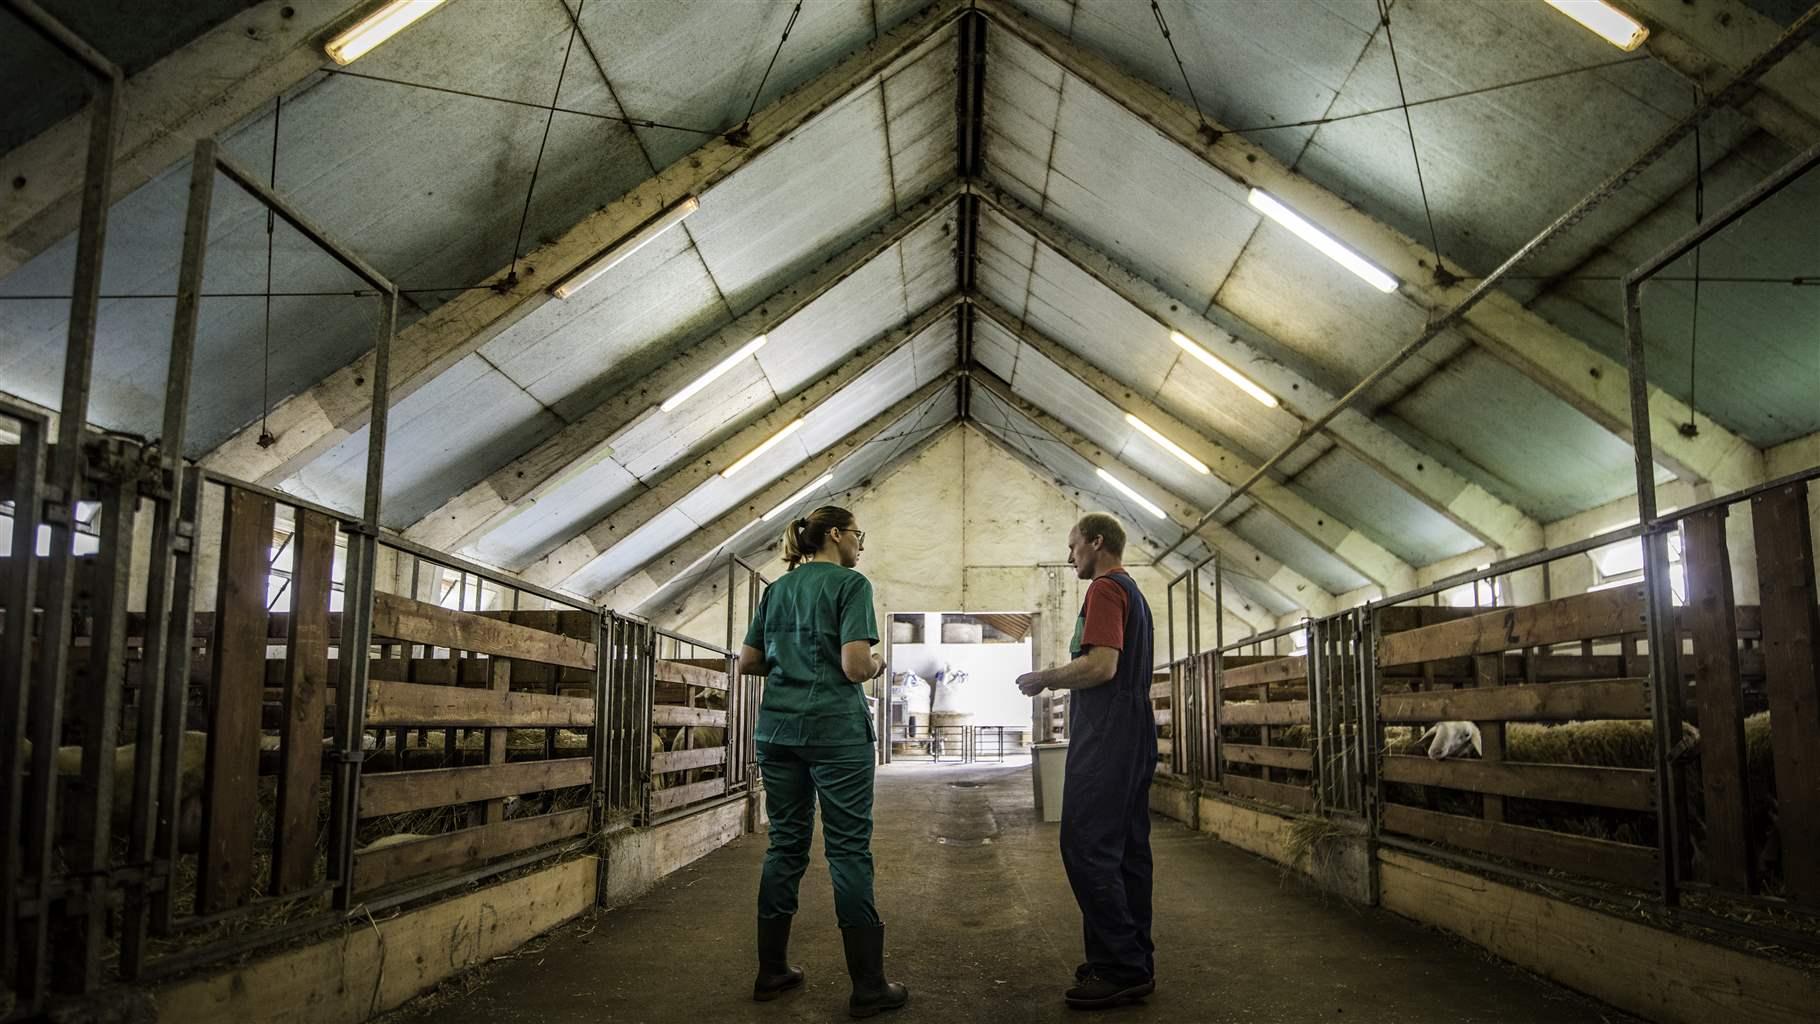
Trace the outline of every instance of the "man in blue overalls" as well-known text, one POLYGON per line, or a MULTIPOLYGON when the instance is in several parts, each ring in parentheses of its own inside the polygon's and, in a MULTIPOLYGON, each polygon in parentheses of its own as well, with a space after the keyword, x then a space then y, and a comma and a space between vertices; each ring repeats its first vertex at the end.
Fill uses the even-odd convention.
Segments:
POLYGON ((1139 1000, 1154 991, 1154 947, 1151 940, 1152 884, 1148 794, 1158 757, 1155 721, 1149 694, 1153 663, 1153 624, 1146 600, 1122 566, 1125 532, 1112 516, 1095 512, 1084 517, 1069 533, 1069 560, 1080 579, 1091 580, 1075 630, 1069 664, 1020 676, 1016 685, 1029 697, 1048 689, 1071 690, 1061 832, 1061 851, 1066 873, 1082 913, 1086 957, 1065 997, 1070 1006, 1099 1009, 1139 1000))

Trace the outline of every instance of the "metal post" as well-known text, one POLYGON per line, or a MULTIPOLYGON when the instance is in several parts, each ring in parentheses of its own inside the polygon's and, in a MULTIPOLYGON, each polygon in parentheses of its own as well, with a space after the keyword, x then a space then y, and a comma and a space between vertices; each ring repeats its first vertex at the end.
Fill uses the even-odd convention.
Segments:
MULTIPOLYGON (((0 598, 14 626, 0 635, 0 774, 0 826, 8 837, 21 837, 25 802, 23 751, 28 691, 34 653, 30 630, 15 624, 32 620, 37 593, 35 548, 48 456, 49 420, 37 414, 0 405, 0 411, 19 422, 20 433, 13 477, 14 518, 11 538, 12 570, 2 578, 7 588, 0 598)), ((17 952, 18 899, 20 890, 22 841, 12 838, 0 843, 0 950, 0 972, 11 972, 17 952)))
POLYGON ((1213 742, 1211 747, 1212 765, 1211 779, 1216 782, 1223 781, 1224 770, 1223 753, 1223 734, 1221 726, 1221 708, 1223 701, 1223 638, 1224 605, 1223 600, 1223 573, 1221 556, 1216 551, 1214 561, 1215 617, 1215 642, 1212 658, 1213 667, 1212 686, 1206 697, 1209 703, 1213 742))
MULTIPOLYGON (((161 750, 165 686, 187 687, 187 679, 170 677, 166 663, 172 645, 187 647, 193 629, 187 611, 182 619, 172 619, 173 576, 178 570, 178 548, 188 549, 193 541, 194 522, 181 516, 186 479, 183 463, 189 389, 206 256, 214 175, 214 139, 199 141, 193 159, 167 381, 163 426, 158 447, 158 476, 147 588, 143 666, 136 733, 135 784, 128 861, 149 866, 146 882, 162 875, 168 881, 169 861, 160 867, 151 863, 157 835, 156 785, 162 757, 178 758, 179 752, 161 750)), ((122 974, 135 979, 143 968, 148 921, 148 885, 144 884, 127 899, 123 919, 122 974)), ((185 571, 191 566, 187 555, 181 559, 185 571)))
MULTIPOLYGON (((41 625, 37 680, 30 699, 34 735, 33 770, 38 799, 27 800, 23 836, 30 837, 23 865, 39 912, 19 940, 22 957, 16 990, 28 1009, 42 1007, 47 991, 49 963, 48 951, 56 796, 55 752, 60 742, 65 678, 68 672, 75 564, 72 547, 83 462, 82 444, 85 432, 102 266, 123 75, 28 0, 9 0, 9 7, 36 30, 93 71, 90 123, 57 442, 43 496, 42 522, 49 527, 50 550, 45 603, 41 625)), ((20 554, 33 552, 35 539, 20 554)))

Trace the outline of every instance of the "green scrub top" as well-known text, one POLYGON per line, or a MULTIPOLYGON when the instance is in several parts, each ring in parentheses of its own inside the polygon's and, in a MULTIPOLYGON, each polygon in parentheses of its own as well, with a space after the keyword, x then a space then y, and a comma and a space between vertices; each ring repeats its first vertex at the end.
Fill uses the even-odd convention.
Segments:
POLYGON ((840 665, 840 648, 845 643, 863 640, 875 645, 879 640, 870 582, 858 572, 830 562, 804 562, 770 585, 761 597, 744 642, 765 654, 767 676, 756 729, 756 740, 798 746, 830 746, 874 742, 875 733, 860 684, 848 680, 840 665))

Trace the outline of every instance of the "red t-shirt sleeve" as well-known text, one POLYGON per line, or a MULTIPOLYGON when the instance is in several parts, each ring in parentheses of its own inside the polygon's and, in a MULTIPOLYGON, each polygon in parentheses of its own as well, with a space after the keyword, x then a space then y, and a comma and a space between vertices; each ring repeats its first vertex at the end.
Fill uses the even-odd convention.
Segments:
POLYGON ((1091 584, 1085 597, 1084 608, 1085 622, 1080 640, 1082 647, 1106 647, 1122 651, 1124 644, 1124 630, 1127 608, 1127 596, 1123 588, 1108 578, 1102 577, 1091 584))

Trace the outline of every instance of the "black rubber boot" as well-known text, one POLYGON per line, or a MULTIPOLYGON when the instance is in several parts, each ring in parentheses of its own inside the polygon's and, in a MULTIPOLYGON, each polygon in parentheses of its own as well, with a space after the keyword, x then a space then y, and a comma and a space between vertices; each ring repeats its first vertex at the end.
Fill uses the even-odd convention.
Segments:
POLYGON ((787 951, 792 919, 791 915, 771 918, 760 917, 757 921, 758 953, 759 968, 753 987, 754 1001, 770 1001, 786 991, 803 985, 804 975, 802 968, 788 964, 787 951))
POLYGON ((886 981, 884 970, 884 928, 883 924, 869 927, 845 927, 841 929, 846 960, 853 989, 849 1004, 849 1015, 853 1018, 864 1018, 904 1006, 910 996, 905 985, 886 981))

